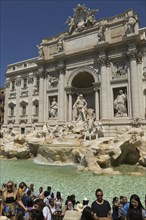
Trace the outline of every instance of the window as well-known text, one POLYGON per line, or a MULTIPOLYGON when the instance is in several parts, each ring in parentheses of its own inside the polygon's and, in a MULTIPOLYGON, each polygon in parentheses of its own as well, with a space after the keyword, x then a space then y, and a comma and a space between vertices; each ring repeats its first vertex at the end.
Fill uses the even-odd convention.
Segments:
POLYGON ((25 132, 25 128, 21 128, 21 134, 24 134, 25 132))
POLYGON ((13 70, 15 70, 15 66, 14 65, 13 70))
POLYGON ((13 79, 12 84, 12 91, 16 90, 15 89, 15 81, 13 79))
POLYGON ((14 107, 12 105, 10 108, 10 116, 14 116, 14 107))
POLYGON ((39 111, 39 106, 37 105, 35 105, 35 115, 38 115, 39 111))
POLYGON ((23 80, 23 88, 26 89, 27 87, 27 79, 25 77, 23 80))
POLYGON ((25 116, 26 114, 26 106, 22 106, 22 116, 25 116))
POLYGON ((24 67, 27 67, 27 63, 26 64, 25 62, 24 67))

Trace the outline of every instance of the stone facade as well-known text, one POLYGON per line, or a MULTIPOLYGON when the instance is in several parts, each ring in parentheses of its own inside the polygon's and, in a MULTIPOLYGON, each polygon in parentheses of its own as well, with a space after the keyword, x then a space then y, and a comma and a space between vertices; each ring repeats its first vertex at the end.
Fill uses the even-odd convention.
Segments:
POLYGON ((69 17, 67 21, 68 27, 67 31, 51 38, 43 39, 40 45, 37 45, 39 57, 8 65, 6 75, 5 112, 4 123, 3 128, 14 129, 22 133, 41 128, 45 122, 51 125, 62 125, 67 122, 71 122, 74 118, 73 106, 79 94, 82 94, 87 103, 87 110, 94 112, 96 122, 100 121, 104 125, 105 136, 114 136, 117 128, 124 127, 132 124, 134 119, 139 119, 142 127, 146 125, 145 121, 146 99, 146 28, 139 29, 139 21, 137 15, 134 11, 129 10, 119 15, 102 20, 96 22, 94 14, 98 11, 89 9, 81 5, 77 5, 73 17, 69 17))
POLYGON ((1 128, 4 122, 4 110, 5 96, 5 89, 4 88, 0 88, 0 128, 1 128))

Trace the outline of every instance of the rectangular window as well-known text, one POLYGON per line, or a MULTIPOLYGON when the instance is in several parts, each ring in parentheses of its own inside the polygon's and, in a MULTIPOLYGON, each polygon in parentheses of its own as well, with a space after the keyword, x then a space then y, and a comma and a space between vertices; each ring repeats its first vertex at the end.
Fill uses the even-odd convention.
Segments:
POLYGON ((10 107, 10 116, 14 116, 14 107, 10 107))
POLYGON ((24 134, 25 132, 25 128, 21 128, 21 134, 24 134))
POLYGON ((22 106, 22 116, 25 116, 26 114, 26 106, 22 106))
POLYGON ((24 78, 23 83, 23 88, 26 89, 27 87, 27 80, 28 79, 24 78))
POLYGON ((39 111, 39 106, 37 104, 35 107, 35 115, 38 115, 39 111))
POLYGON ((12 91, 16 90, 15 89, 15 81, 13 79, 12 84, 12 91))

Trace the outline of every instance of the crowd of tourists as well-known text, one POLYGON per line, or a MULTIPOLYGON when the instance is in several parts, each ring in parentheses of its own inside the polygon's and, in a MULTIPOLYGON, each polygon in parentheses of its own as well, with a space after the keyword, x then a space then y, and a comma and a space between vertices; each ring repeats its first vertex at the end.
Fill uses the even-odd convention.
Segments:
MULTIPOLYGON (((67 198, 62 198, 61 194, 58 190, 55 194, 51 190, 51 186, 48 186, 45 190, 41 185, 38 190, 38 194, 34 193, 34 184, 30 184, 29 186, 24 182, 22 182, 18 185, 12 181, 8 181, 7 184, 3 184, 0 193, 1 193, 0 206, 0 220, 63 220, 111 220, 144 220, 146 217, 146 210, 143 206, 138 195, 135 194, 131 195, 129 202, 127 197, 123 195, 120 196, 120 198, 116 197, 113 198, 112 205, 110 205, 109 201, 105 200, 103 196, 103 191, 100 189, 96 189, 95 194, 96 199, 92 202, 86 197, 79 202, 74 194, 68 195, 67 198)), ((146 195, 145 197, 145 207, 146 205, 146 195)))

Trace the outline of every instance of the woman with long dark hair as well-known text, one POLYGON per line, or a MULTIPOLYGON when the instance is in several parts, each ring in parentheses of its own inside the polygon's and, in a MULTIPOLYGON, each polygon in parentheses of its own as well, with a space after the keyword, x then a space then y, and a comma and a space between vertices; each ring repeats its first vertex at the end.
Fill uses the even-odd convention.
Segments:
POLYGON ((143 206, 138 195, 134 194, 130 197, 130 204, 127 215, 127 220, 144 220, 144 215, 145 211, 143 206))
POLYGON ((80 219, 81 220, 94 220, 94 213, 91 207, 87 206, 83 209, 82 215, 80 219))

